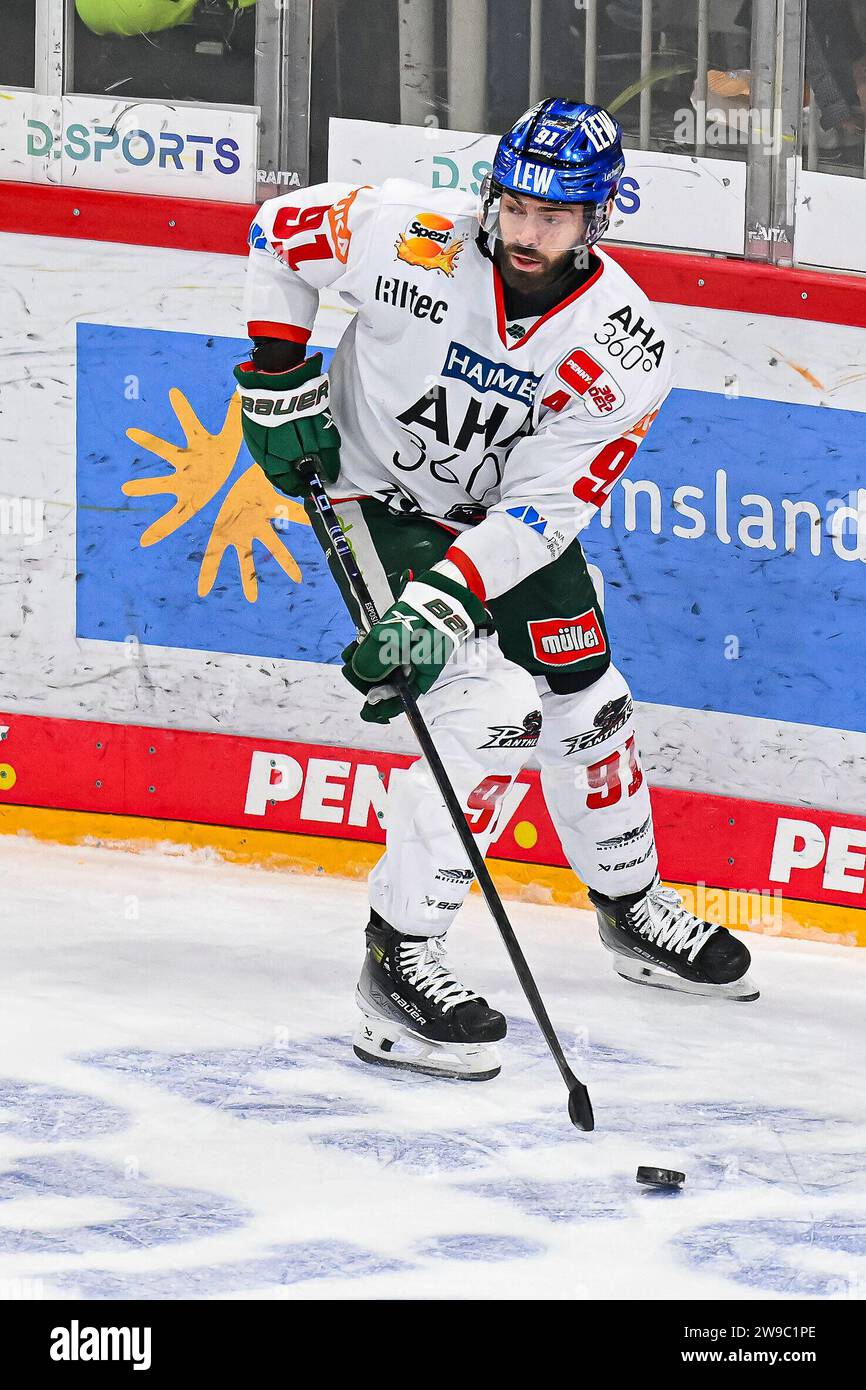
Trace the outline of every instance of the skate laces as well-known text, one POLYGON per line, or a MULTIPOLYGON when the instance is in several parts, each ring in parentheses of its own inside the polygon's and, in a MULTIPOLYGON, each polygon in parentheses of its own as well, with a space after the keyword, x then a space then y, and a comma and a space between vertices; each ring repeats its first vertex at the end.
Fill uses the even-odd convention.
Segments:
POLYGON ((652 886, 641 901, 633 906, 629 914, 631 921, 640 934, 655 944, 679 954, 686 952, 690 962, 694 962, 696 956, 707 940, 718 930, 717 926, 697 918, 685 908, 679 895, 675 890, 659 883, 652 886))
POLYGON ((459 983, 444 965, 445 943, 442 937, 431 937, 423 940, 399 943, 400 971, 413 986, 441 1007, 445 1013, 458 1004, 479 998, 477 994, 459 983))

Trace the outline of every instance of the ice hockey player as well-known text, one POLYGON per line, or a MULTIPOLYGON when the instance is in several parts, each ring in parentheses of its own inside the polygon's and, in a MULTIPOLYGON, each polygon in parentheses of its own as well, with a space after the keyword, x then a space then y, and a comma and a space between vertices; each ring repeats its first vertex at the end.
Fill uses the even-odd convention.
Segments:
MULTIPOLYGON (((534 752, 545 798, 569 862, 590 890, 603 943, 626 980, 733 1000, 758 997, 746 978, 750 952, 731 932, 696 918, 658 878, 650 799, 638 756, 630 687, 612 663, 606 621, 577 538, 602 506, 648 431, 671 387, 671 346, 655 307, 599 244, 624 165, 619 124, 602 107, 549 98, 523 115, 500 142, 480 199, 393 178, 374 188, 327 183, 265 202, 251 229, 246 301, 252 360, 236 369, 247 446, 276 487, 288 494, 304 495, 296 464, 312 451, 382 618, 344 652, 344 675, 366 698, 362 718, 385 723, 401 711, 388 676, 403 665, 483 854, 512 780, 534 752), (321 354, 305 357, 320 295, 329 286, 356 312, 324 377, 321 354)), ((385 853, 370 876, 371 913, 357 999, 363 1015, 353 1045, 365 1060, 475 1080, 497 1075, 506 1019, 456 977, 446 955, 446 935, 474 877, 427 768, 419 759, 391 793, 385 853)))

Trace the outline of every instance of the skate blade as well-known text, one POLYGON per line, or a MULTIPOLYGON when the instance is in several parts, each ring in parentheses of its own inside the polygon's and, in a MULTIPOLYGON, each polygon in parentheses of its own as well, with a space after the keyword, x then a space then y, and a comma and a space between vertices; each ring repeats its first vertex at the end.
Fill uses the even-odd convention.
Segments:
POLYGON ((439 1043, 422 1038, 398 1024, 364 1013, 353 1038, 353 1051, 358 1058, 366 1063, 456 1080, 487 1080, 497 1076, 502 1068, 498 1053, 491 1044, 459 1044, 439 1043))
POLYGON ((705 984, 685 979, 659 966, 655 966, 615 954, 613 963, 615 972, 629 982, 670 991, 711 998, 722 998, 735 1002, 750 1002, 760 998, 760 992, 747 975, 736 981, 720 984, 705 984))

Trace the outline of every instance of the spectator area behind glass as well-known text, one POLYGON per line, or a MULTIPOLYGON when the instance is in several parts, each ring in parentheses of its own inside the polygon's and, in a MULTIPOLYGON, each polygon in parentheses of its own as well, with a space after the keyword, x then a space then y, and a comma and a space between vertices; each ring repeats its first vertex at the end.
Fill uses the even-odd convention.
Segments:
POLYGON ((862 176, 866 170, 866 150, 864 146, 864 125, 866 118, 866 6, 854 0, 807 0, 804 102, 806 106, 803 143, 805 167, 823 172, 862 176))
MULTIPOLYGON (((476 35, 465 11, 460 43, 467 42, 469 57, 460 62, 448 38, 449 6, 420 1, 417 13, 430 15, 427 25, 416 23, 408 44, 405 14, 399 27, 397 0, 316 0, 314 10, 311 126, 311 159, 314 177, 323 177, 327 155, 327 121, 330 116, 499 132, 508 127, 536 96, 559 94, 597 102, 616 112, 629 146, 687 154, 696 152, 696 94, 700 56, 706 51, 706 67, 721 78, 730 70, 750 75, 751 9, 747 0, 709 0, 705 29, 699 34, 699 0, 654 0, 648 32, 642 35, 646 10, 641 0, 596 0, 592 14, 574 0, 543 0, 539 7, 526 0, 488 0, 486 8, 473 4, 470 11, 483 19, 476 35), (532 51, 538 52, 538 71, 532 72, 532 51), (377 81, 368 81, 372 63, 377 81)), ((700 151, 709 157, 746 158, 748 142, 733 124, 729 132, 722 120, 719 138, 700 151)))
POLYGON ((241 105, 254 104, 256 0, 75 0, 71 71, 67 76, 67 90, 90 94, 241 105))
POLYGON ((0 86, 33 88, 35 80, 35 48, 36 0, 0 0, 0 14, 2 18, 2 42, 0 46, 0 86))
MULTIPOLYGON (((538 96, 561 94, 598 102, 617 114, 628 147, 745 161, 749 155, 753 0, 675 0, 543 0, 535 7, 527 0, 466 0, 456 54, 448 28, 455 11, 441 0, 419 0, 401 12, 395 0, 314 0, 311 120, 311 176, 325 177, 329 116, 500 133, 538 96), (705 91, 707 122, 703 128, 698 115, 705 91)), ((808 0, 802 143, 807 167, 857 176, 864 172, 864 110, 866 106, 866 4, 861 0, 808 0)))

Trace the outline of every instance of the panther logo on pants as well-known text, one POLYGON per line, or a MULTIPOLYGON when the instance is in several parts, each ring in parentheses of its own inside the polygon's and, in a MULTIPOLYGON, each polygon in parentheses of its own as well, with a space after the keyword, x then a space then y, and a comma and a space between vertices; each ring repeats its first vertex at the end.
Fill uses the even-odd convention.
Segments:
POLYGON ((478 747, 482 748, 500 747, 505 748, 531 748, 537 746, 542 724, 541 710, 534 710, 526 716, 521 727, 513 726, 488 726, 488 734, 491 736, 487 742, 478 747))
POLYGON ((576 735, 570 736, 562 740, 566 747, 565 757, 577 751, 585 751, 604 742, 626 725, 633 715, 633 702, 628 694, 609 701, 595 714, 593 721, 593 728, 576 735))

